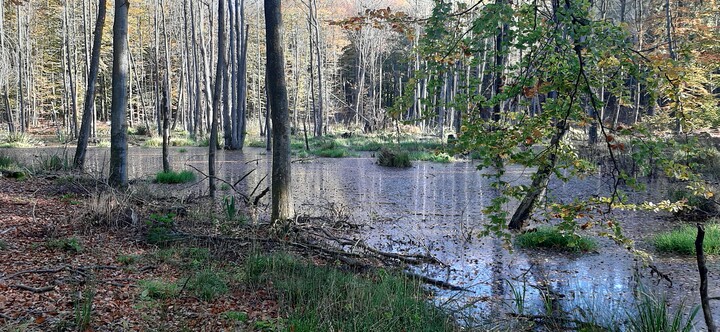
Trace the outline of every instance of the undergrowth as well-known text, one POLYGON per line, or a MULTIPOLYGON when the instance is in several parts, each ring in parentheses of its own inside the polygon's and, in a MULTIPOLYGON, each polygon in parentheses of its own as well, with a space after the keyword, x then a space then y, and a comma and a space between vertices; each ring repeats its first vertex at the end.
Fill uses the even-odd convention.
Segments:
POLYGON ((378 163, 380 166, 400 168, 407 168, 412 166, 408 152, 397 152, 385 149, 383 149, 378 156, 378 163))
POLYGON ((281 299, 290 309, 287 321, 289 331, 452 331, 456 329, 450 317, 426 301, 428 296, 419 282, 395 276, 389 273, 381 271, 362 277, 327 267, 322 267, 300 262, 292 257, 284 255, 250 257, 246 262, 245 269, 247 281, 256 287, 271 283, 280 294, 281 299))
POLYGON ((190 171, 185 171, 177 172, 172 171, 168 172, 161 172, 156 174, 155 180, 157 183, 170 184, 175 184, 186 183, 194 181, 196 177, 194 173, 190 171))
POLYGON ((597 247, 597 243, 593 239, 581 236, 570 234, 565 234, 555 227, 544 226, 536 229, 535 231, 523 233, 515 238, 515 243, 518 247, 525 248, 545 248, 558 250, 577 251, 583 252, 594 251, 597 247))
MULTIPOLYGON (((653 237, 652 242, 657 250, 662 253, 672 253, 684 255, 695 255, 695 241, 697 233, 697 229, 695 225, 686 225, 677 229, 658 234, 653 237)), ((706 232, 703 245, 704 252, 708 255, 720 255, 720 225, 715 223, 705 225, 706 232)))

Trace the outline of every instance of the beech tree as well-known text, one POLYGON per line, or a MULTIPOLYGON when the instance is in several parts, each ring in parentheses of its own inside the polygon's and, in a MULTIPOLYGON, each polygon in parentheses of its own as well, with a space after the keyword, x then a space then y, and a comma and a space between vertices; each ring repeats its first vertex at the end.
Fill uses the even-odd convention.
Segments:
POLYGON ((270 104, 272 124, 272 186, 271 190, 272 198, 272 206, 271 219, 273 223, 289 220, 294 216, 291 187, 290 129, 287 92, 285 77, 283 43, 282 39, 283 33, 283 25, 281 11, 281 0, 265 0, 266 51, 267 57, 267 77, 268 99, 270 104))
POLYGON ((91 63, 89 69, 87 89, 85 95, 84 109, 83 113, 81 126, 76 150, 74 160, 74 166, 77 168, 82 168, 84 164, 85 160, 86 151, 90 134, 91 124, 93 120, 95 101, 95 90, 99 68, 100 58, 100 52, 103 30, 105 22, 106 10, 106 4, 107 0, 99 0, 98 7, 98 11, 93 40, 91 63))
POLYGON ((113 29, 113 59, 112 82, 111 125, 111 147, 109 183, 114 186, 121 187, 126 186, 128 181, 127 164, 127 154, 128 150, 127 133, 127 122, 126 118, 128 101, 127 96, 127 81, 129 62, 127 35, 128 33, 128 12, 130 4, 128 0, 115 0, 115 13, 113 29))

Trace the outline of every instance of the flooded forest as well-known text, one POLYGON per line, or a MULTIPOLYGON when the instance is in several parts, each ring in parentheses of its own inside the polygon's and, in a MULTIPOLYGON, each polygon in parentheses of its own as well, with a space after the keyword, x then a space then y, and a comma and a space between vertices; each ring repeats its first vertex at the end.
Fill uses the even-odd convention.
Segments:
POLYGON ((0 0, 0 331, 718 331, 720 305, 720 4, 715 0, 96 0, 0 0))

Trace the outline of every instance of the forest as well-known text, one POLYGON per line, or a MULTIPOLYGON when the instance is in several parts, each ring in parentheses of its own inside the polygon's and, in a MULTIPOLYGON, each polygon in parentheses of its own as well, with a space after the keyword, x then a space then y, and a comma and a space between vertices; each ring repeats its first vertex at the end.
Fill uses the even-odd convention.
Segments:
POLYGON ((0 0, 0 331, 202 331, 716 331, 720 308, 720 5, 716 0, 263 0, 0 0))

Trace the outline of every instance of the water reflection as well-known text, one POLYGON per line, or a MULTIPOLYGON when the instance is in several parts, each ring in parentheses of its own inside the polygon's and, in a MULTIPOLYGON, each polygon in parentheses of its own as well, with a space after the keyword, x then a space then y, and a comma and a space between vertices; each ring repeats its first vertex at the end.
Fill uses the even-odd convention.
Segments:
MULTIPOLYGON (((496 316, 511 309, 512 305, 498 305, 499 300, 514 303, 513 289, 525 288, 527 309, 532 312, 543 312, 548 304, 548 296, 559 299, 550 305, 570 311, 579 306, 587 308, 600 305, 604 314, 623 313, 632 297, 636 263, 632 256, 608 241, 601 246, 601 253, 585 255, 556 254, 515 250, 511 254, 499 240, 478 238, 478 232, 486 221, 482 210, 494 196, 489 180, 480 173, 471 161, 448 164, 417 163, 411 169, 391 169, 378 166, 373 158, 328 159, 320 158, 310 162, 293 164, 293 186, 296 212, 315 216, 324 212, 318 207, 328 203, 345 205, 355 221, 369 224, 362 235, 368 244, 383 250, 399 252, 430 252, 448 267, 424 266, 418 269, 431 277, 469 288, 471 292, 462 292, 460 296, 473 309, 496 316)), ((218 173, 231 183, 255 169, 246 179, 242 190, 249 192, 263 179, 269 186, 270 161, 264 150, 251 148, 244 151, 218 151, 218 173)), ((593 195, 605 195, 612 186, 612 181, 602 177, 593 176, 567 183, 551 182, 549 194, 561 200, 583 199, 593 195)), ((150 177, 162 168, 160 149, 131 148, 128 169, 131 178, 150 177)), ((185 169, 192 165, 203 172, 207 171, 207 150, 203 148, 187 148, 185 153, 173 148, 171 162, 175 169, 185 169)), ((90 149, 86 165, 96 172, 106 172, 110 149, 90 149)), ((530 173, 527 169, 509 167, 504 179, 515 184, 528 183, 530 173)), ((24 160, 33 160, 37 154, 51 152, 39 149, 5 151, 24 160)), ((695 271, 691 260, 672 260, 675 267, 686 271, 695 271)), ((438 302, 457 297, 456 293, 440 291, 437 298, 438 302)), ((687 276, 686 289, 693 289, 694 279, 687 276)), ((634 214, 626 214, 630 224, 634 214)), ((637 225, 645 235, 647 229, 637 225)), ((676 288, 673 292, 686 295, 676 288)), ((511 211, 513 202, 506 207, 511 211)))

